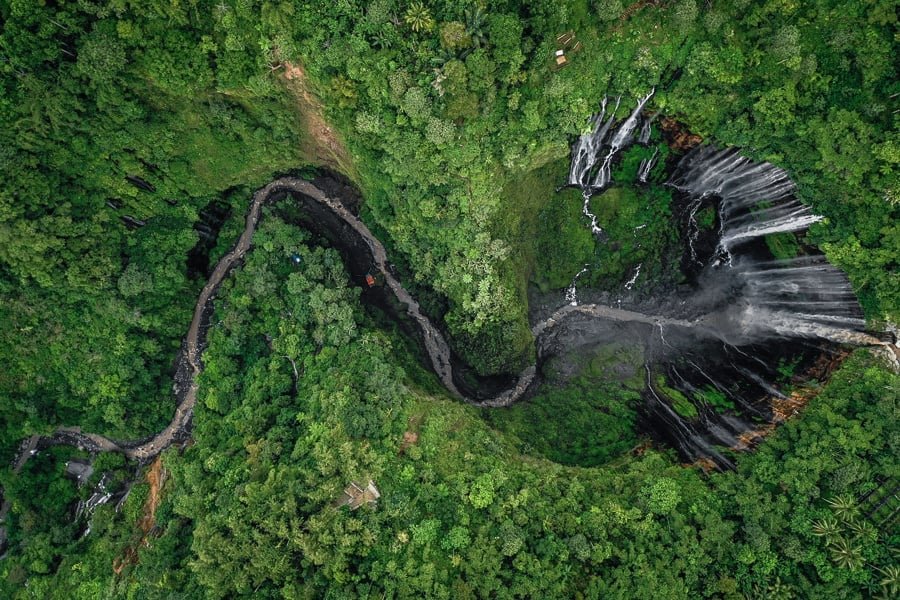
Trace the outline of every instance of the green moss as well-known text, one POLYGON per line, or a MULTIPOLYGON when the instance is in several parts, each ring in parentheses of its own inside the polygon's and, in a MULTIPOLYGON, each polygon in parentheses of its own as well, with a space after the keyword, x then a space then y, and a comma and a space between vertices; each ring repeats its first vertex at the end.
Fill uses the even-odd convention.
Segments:
MULTIPOLYGON (((612 179, 616 182, 633 182, 637 180, 638 170, 642 160, 651 158, 655 151, 665 147, 633 145, 626 150, 621 155, 621 161, 612 171, 612 179)), ((660 168, 664 163, 665 155, 661 155, 651 173, 658 172, 660 168)))
POLYGON ((708 206, 697 212, 695 218, 698 226, 704 230, 710 230, 714 227, 716 220, 716 209, 712 206, 708 206))
POLYGON ((589 361, 587 373, 591 376, 604 381, 619 381, 625 388, 635 391, 640 391, 645 387, 643 370, 644 358, 641 346, 618 344, 613 343, 601 347, 589 361))
POLYGON ((799 363, 799 359, 789 360, 781 359, 777 367, 777 370, 780 376, 781 381, 786 382, 792 378, 799 363))
POLYGON ((638 187, 620 187, 614 186, 591 199, 591 210, 596 215, 607 236, 607 241, 599 246, 594 263, 588 276, 590 284, 605 289, 620 289, 622 284, 630 278, 640 263, 641 277, 637 283, 639 287, 644 283, 671 280, 677 276, 679 251, 674 251, 678 244, 677 228, 671 217, 671 192, 662 186, 638 187))
POLYGON ((654 389, 656 393, 661 395, 670 401, 673 409, 680 415, 686 418, 692 419, 698 417, 698 411, 694 405, 683 393, 676 389, 669 387, 663 375, 659 374, 654 377, 654 389))
POLYGON ((538 218, 541 228, 534 242, 536 256, 532 278, 542 291, 566 287, 582 266, 593 262, 596 244, 581 212, 582 199, 577 190, 565 190, 557 195, 539 214, 538 218))
POLYGON ((639 391, 643 388, 643 354, 640 347, 622 344, 611 344, 599 348, 595 353, 580 357, 564 357, 545 365, 545 383, 538 395, 527 402, 517 404, 504 411, 486 410, 482 414, 488 422, 511 439, 522 453, 541 456, 565 465, 596 466, 615 459, 637 444, 635 408, 640 401, 639 391), (581 363, 581 373, 573 379, 561 381, 557 376, 555 367, 563 361, 581 363))
POLYGON ((621 455, 637 443, 635 428, 636 413, 634 408, 641 398, 637 393, 612 385, 598 385, 588 379, 580 379, 562 388, 545 387, 539 395, 526 403, 518 404, 505 411, 487 410, 482 414, 492 426, 511 438, 523 453, 541 456, 565 465, 595 466, 603 464, 621 455))
POLYGON ((734 404, 726 395, 717 389, 710 386, 707 386, 697 392, 699 396, 718 411, 729 409, 734 409, 734 404))
POLYGON ((568 167, 567 159, 559 159, 545 164, 509 181, 503 191, 503 211, 494 226, 494 233, 498 238, 508 240, 514 248, 510 258, 510 284, 520 291, 521 298, 525 300, 525 283, 530 279, 544 291, 565 287, 582 265, 593 260, 595 242, 584 224, 580 203, 582 198, 577 190, 567 189, 556 192, 556 187, 564 180, 568 167))
POLYGON ((767 247, 776 259, 789 259, 798 256, 800 250, 800 246, 794 233, 787 232, 765 236, 765 240, 767 247))

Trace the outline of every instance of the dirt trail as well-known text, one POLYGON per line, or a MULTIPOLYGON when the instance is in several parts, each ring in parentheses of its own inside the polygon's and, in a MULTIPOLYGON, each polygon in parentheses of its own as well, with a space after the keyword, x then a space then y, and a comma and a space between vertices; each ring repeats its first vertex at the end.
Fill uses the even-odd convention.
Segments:
POLYGON ((147 480, 150 487, 148 497, 145 503, 142 517, 139 522, 139 526, 145 534, 149 533, 155 526, 155 514, 161 498, 161 490, 167 478, 167 473, 162 464, 162 459, 158 456, 151 465, 147 473, 147 480))

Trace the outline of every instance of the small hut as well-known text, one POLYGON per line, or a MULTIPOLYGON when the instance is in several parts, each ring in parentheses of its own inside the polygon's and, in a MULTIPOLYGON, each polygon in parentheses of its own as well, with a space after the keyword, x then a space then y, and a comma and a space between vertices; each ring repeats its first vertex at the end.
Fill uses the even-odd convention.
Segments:
POLYGON ((564 66, 568 62, 563 50, 557 50, 555 54, 555 60, 558 67, 564 66))
POLYGON ((369 504, 374 505, 380 497, 380 493, 372 480, 368 480, 368 486, 364 487, 355 482, 351 482, 345 489, 341 497, 336 504, 338 506, 349 506, 351 510, 355 510, 364 504, 369 504))
POLYGON ((558 69, 567 65, 569 61, 567 53, 572 54, 579 52, 582 48, 581 42, 577 40, 574 31, 569 31, 559 34, 556 38, 556 49, 554 53, 553 69, 558 69))

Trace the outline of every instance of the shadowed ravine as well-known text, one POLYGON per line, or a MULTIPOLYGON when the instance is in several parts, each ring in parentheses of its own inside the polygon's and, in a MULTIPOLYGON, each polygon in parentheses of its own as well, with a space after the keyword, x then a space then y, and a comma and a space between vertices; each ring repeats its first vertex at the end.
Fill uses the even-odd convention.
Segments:
MULTIPOLYGON (((338 217, 353 230, 369 250, 372 265, 378 269, 386 285, 417 325, 432 367, 442 383, 455 397, 480 406, 497 407, 507 406, 520 399, 535 379, 536 369, 533 364, 521 372, 514 386, 487 400, 474 400, 462 393, 454 378, 450 348, 443 334, 421 311, 418 303, 395 277, 384 247, 363 222, 336 199, 330 197, 312 183, 295 177, 281 177, 255 192, 246 219, 245 228, 233 248, 219 260, 198 297, 191 322, 177 360, 173 389, 177 402, 175 413, 169 425, 149 440, 117 441, 96 433, 83 432, 77 427, 62 427, 48 437, 32 436, 23 443, 13 464, 14 470, 18 472, 35 452, 50 445, 72 445, 91 452, 120 452, 130 459, 144 462, 154 457, 174 442, 184 440, 197 398, 197 378, 202 370, 202 356, 214 298, 221 283, 251 247, 251 240, 259 222, 262 206, 271 199, 283 197, 284 193, 293 193, 311 199, 338 217)), ((686 321, 638 313, 611 307, 592 305, 574 306, 566 305, 531 329, 537 338, 574 312, 612 320, 690 327, 696 326, 686 321)))
MULTIPOLYGON (((384 247, 364 223, 338 199, 330 196, 314 183, 294 177, 280 177, 254 193, 243 232, 231 250, 219 260, 198 297, 192 319, 177 360, 173 388, 177 402, 174 415, 168 426, 151 438, 134 441, 116 441, 99 434, 83 432, 77 427, 64 427, 45 437, 33 436, 24 441, 12 466, 18 472, 31 455, 45 447, 60 444, 72 445, 91 452, 120 452, 131 460, 146 462, 175 442, 189 438, 189 426, 198 394, 197 378, 203 369, 202 358, 215 296, 222 281, 248 252, 265 203, 290 195, 307 214, 308 225, 336 242, 348 261, 353 279, 363 279, 359 274, 376 269, 386 287, 415 325, 412 329, 427 354, 427 361, 448 391, 457 398, 482 407, 506 407, 523 397, 538 381, 538 364, 560 350, 561 323, 588 320, 635 324, 657 334, 666 347, 676 349, 666 339, 671 330, 685 352, 695 340, 713 340, 733 347, 774 337, 809 337, 859 345, 884 345, 888 344, 862 330, 862 320, 829 315, 807 315, 785 312, 777 303, 779 293, 795 291, 797 286, 784 276, 795 272, 809 284, 821 271, 830 276, 837 271, 825 263, 791 265, 786 269, 731 268, 733 244, 750 236, 751 227, 744 218, 731 217, 743 227, 743 237, 732 236, 727 244, 723 233, 719 253, 730 262, 728 267, 709 271, 692 297, 690 311, 660 304, 658 314, 595 304, 578 304, 573 285, 569 302, 531 327, 538 347, 538 362, 522 370, 508 389, 483 399, 487 392, 466 385, 453 366, 455 359, 443 334, 421 311, 418 303, 395 276, 384 247), (742 296, 722 298, 717 290, 724 288, 733 289, 733 280, 764 271, 774 271, 776 275, 746 288, 742 296)), ((616 150, 628 144, 637 121, 636 110, 625 120, 626 134, 613 136, 614 146, 606 155, 601 166, 604 172, 616 150)), ((702 168, 701 162, 715 153, 704 152, 685 158, 686 167, 676 172, 675 184, 688 190, 688 171, 702 168)), ((574 152, 575 160, 590 164, 583 171, 585 179, 605 144, 598 142, 586 154, 574 152)), ((726 167, 747 163, 728 153, 726 167)), ((713 168, 721 170, 723 160, 715 160, 713 168)), ((613 116, 600 130, 604 136, 613 116)), ((754 164, 752 174, 766 170, 754 164)), ((728 177, 717 172, 717 182, 728 177)), ((682 419, 672 426, 683 427, 682 419)), ((590 184, 591 191, 601 187, 590 184)), ((659 400, 650 384, 651 394, 659 400)), ((709 193, 705 187, 699 195, 709 193)))

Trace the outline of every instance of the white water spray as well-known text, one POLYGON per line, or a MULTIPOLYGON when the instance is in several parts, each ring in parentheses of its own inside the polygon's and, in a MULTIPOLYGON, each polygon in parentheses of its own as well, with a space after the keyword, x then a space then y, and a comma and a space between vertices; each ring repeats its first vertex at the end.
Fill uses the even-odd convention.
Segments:
POLYGON ((626 290, 631 290, 636 282, 639 276, 641 271, 642 263, 639 263, 635 270, 634 274, 628 282, 624 286, 626 290))
POLYGON ((637 173, 637 181, 640 183, 647 183, 651 171, 657 162, 659 152, 657 147, 651 157, 646 159, 642 159, 639 165, 637 173))
POLYGON ((588 265, 585 265, 574 277, 566 292, 565 297, 566 302, 571 306, 578 306, 576 285, 578 278, 588 270, 588 265))

